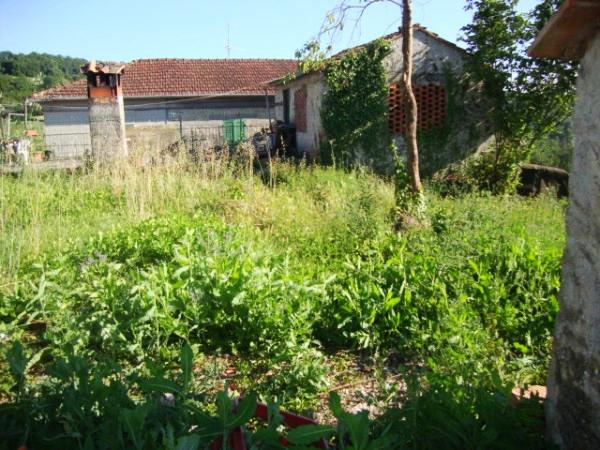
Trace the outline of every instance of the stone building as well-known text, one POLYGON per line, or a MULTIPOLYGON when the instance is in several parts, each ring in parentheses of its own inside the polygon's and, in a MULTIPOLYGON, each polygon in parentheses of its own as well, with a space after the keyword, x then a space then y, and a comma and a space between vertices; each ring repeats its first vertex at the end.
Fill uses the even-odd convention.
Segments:
POLYGON ((546 403, 546 415, 549 434, 562 449, 600 449, 600 2, 587 0, 567 0, 540 33, 529 52, 533 57, 556 58, 580 61, 575 112, 573 122, 575 136, 571 176, 569 182, 570 202, 567 214, 567 245, 563 260, 560 310, 554 330, 554 345, 548 383, 548 395, 546 403))
MULTIPOLYGON (((122 81, 127 139, 131 148, 148 144, 154 146, 169 145, 181 137, 192 135, 206 145, 221 145, 225 139, 224 121, 242 119, 247 137, 267 125, 274 104, 274 89, 262 83, 295 71, 297 64, 295 60, 253 59, 146 59, 131 62, 123 68, 122 81)), ((86 80, 82 79, 65 86, 55 88, 34 94, 34 100, 41 104, 45 121, 45 143, 55 159, 81 157, 91 148, 86 80)))
MULTIPOLYGON (((415 23, 413 35, 413 85, 418 105, 419 130, 422 135, 431 132, 437 139, 420 142, 421 172, 431 173, 486 147, 492 133, 485 119, 487 109, 478 88, 465 82, 465 60, 468 56, 465 50, 422 27, 415 23)), ((323 97, 328 89, 322 71, 313 71, 301 75, 290 81, 286 79, 275 80, 270 84, 277 88, 275 96, 275 113, 278 120, 295 125, 298 151, 314 157, 318 156, 321 145, 327 138, 322 125, 320 112, 323 97)), ((389 87, 389 127, 399 149, 403 150, 404 105, 399 84, 402 68, 402 32, 400 31, 382 37, 391 43, 391 52, 384 61, 389 87)), ((339 52, 331 58, 339 58, 348 52, 360 50, 364 45, 339 52)))

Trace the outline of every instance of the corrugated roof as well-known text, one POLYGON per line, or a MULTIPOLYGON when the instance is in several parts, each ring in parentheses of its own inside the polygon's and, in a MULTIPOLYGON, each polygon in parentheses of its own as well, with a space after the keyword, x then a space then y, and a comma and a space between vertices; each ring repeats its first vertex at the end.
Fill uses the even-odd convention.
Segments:
MULTIPOLYGON (((295 72, 297 65, 297 60, 259 59, 139 59, 126 65, 122 76, 123 94, 125 98, 170 97, 180 97, 210 95, 237 94, 264 95, 264 82, 295 72)), ((42 101, 68 99, 87 98, 86 80, 82 79, 61 87, 57 87, 34 94, 33 98, 42 101)))

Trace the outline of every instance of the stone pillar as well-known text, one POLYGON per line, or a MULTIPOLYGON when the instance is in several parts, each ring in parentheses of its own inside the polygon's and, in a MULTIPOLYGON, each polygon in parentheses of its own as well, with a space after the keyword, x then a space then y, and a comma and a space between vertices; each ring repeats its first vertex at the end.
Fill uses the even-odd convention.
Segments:
POLYGON ((89 116, 92 153, 93 162, 101 165, 113 164, 116 160, 127 156, 127 148, 125 126, 124 104, 122 90, 121 77, 124 66, 120 65, 101 64, 92 61, 81 68, 82 72, 87 75, 87 87, 89 103, 89 116))
POLYGON ((560 309, 554 333, 554 346, 548 382, 548 398, 546 403, 548 427, 551 437, 564 449, 600 449, 600 33, 589 44, 581 63, 577 85, 577 99, 574 120, 575 142, 572 169, 569 184, 570 202, 567 214, 567 231, 568 239, 562 267, 562 283, 560 295, 560 309))

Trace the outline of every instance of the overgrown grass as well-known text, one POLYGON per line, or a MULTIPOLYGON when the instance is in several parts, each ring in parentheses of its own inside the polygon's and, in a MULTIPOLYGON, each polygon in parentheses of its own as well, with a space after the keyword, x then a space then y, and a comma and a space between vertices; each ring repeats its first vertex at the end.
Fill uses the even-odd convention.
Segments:
MULTIPOLYGON (((420 379, 421 393, 401 399, 406 392, 397 385, 387 404, 434 405, 437 400, 419 401, 424 392, 442 392, 446 407, 466 415, 467 436, 457 436, 456 449, 468 445, 472 430, 485 424, 470 413, 476 405, 489 409, 489 402, 477 392, 492 392, 505 386, 544 381, 547 368, 551 329, 557 309, 564 204, 546 196, 534 199, 472 195, 447 199, 431 194, 428 199, 431 228, 399 234, 391 231, 392 185, 366 172, 277 164, 257 176, 246 163, 213 159, 202 165, 171 164, 74 175, 25 173, 21 178, 1 178, 0 261, 2 265, 0 296, 0 337, 4 344, 20 340, 35 362, 27 370, 32 395, 53 378, 51 368, 58 359, 80 357, 101 373, 117 364, 122 375, 148 376, 159 366, 168 372, 176 367, 183 344, 194 350, 195 392, 210 396, 224 379, 222 371, 231 367, 235 375, 225 376, 241 390, 252 389, 280 399, 293 410, 318 406, 320 396, 330 388, 337 353, 354 353, 388 371, 420 379)), ((0 366, 0 395, 14 400, 15 385, 9 377, 9 365, 0 366)), ((410 445, 426 448, 414 435, 410 445)), ((70 417, 70 427, 78 426, 77 418, 70 417)))

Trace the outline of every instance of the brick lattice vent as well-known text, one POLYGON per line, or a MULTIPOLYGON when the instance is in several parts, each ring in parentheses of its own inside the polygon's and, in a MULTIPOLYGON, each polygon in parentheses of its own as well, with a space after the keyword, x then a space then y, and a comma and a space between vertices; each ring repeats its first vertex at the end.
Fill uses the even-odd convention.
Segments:
MULTIPOLYGON (((418 130, 423 131, 442 125, 446 117, 446 92, 443 86, 431 84, 417 84, 412 87, 417 101, 418 115, 418 130)), ((395 83, 390 86, 388 99, 389 109, 389 128, 391 133, 396 134, 405 134, 406 113, 405 102, 401 84, 395 83)))
POLYGON ((302 132, 307 132, 307 89, 305 85, 299 89, 295 91, 294 96, 294 120, 297 131, 302 132))

